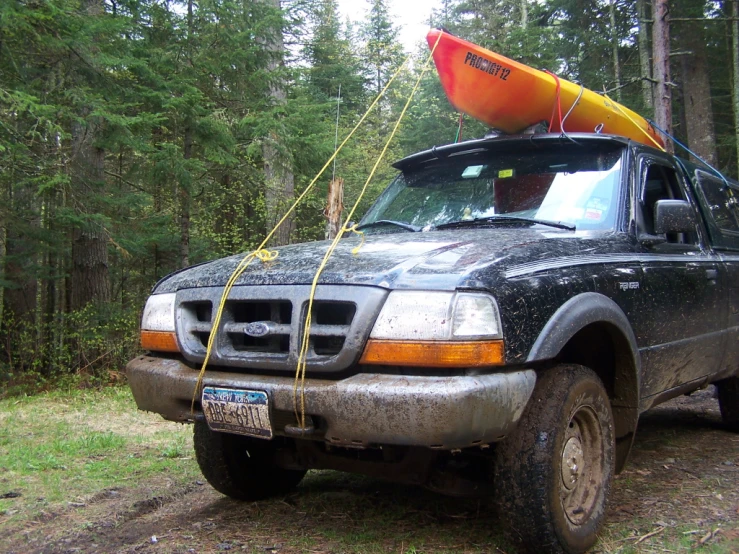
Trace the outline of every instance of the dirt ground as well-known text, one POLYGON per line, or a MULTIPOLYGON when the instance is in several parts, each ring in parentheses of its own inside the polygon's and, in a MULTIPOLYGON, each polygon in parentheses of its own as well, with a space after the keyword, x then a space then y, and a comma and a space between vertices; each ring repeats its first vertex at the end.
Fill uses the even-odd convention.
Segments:
MULTIPOLYGON (((228 551, 274 553, 393 552, 512 552, 511 546, 503 541, 489 501, 446 498, 421 489, 332 472, 311 472, 295 493, 283 498, 257 503, 240 503, 223 497, 201 481, 178 483, 163 475, 157 480, 100 491, 79 505, 41 516, 23 529, 0 530, 0 552, 16 553, 169 552, 219 552, 228 551)), ((671 401, 643 415, 628 469, 615 479, 607 525, 595 550, 602 552, 667 552, 700 550, 706 552, 739 552, 739 436, 723 430, 712 388, 671 401)))

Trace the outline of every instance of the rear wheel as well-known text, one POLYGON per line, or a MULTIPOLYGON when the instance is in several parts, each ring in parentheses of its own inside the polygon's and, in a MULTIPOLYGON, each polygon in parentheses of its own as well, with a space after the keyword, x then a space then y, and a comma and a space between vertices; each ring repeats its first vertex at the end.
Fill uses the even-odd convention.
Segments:
POLYGON ((230 497, 241 500, 257 500, 289 492, 297 486, 305 475, 305 471, 283 469, 274 464, 274 456, 277 449, 284 445, 284 439, 275 437, 272 441, 212 431, 205 422, 196 422, 194 426, 194 443, 196 458, 202 473, 211 486, 220 492, 230 497))
POLYGON ((524 550, 573 553, 586 552, 594 543, 603 522, 614 469, 614 443, 613 420, 609 399, 602 383, 595 373, 585 367, 573 365, 561 365, 540 374, 533 394, 514 432, 497 446, 495 486, 500 516, 513 540, 520 543, 524 550))
POLYGON ((735 376, 718 382, 716 384, 718 395, 720 409, 724 423, 733 431, 739 432, 739 377, 735 376))

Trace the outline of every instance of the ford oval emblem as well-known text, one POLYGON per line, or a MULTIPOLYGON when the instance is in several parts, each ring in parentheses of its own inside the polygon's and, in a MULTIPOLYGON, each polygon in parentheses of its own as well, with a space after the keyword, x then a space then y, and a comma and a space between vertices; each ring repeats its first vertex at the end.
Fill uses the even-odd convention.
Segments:
POLYGON ((246 325, 243 331, 248 335, 252 337, 261 337, 265 336, 270 333, 270 328, 266 322, 253 322, 246 325))

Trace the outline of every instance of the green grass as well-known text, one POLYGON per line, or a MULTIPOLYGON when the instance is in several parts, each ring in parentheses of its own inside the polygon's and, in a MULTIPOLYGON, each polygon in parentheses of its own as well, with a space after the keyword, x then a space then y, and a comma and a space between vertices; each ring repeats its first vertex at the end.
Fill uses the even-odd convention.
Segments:
POLYGON ((88 497, 102 491, 164 475, 175 482, 198 478, 199 472, 191 454, 191 428, 163 421, 159 416, 138 412, 127 387, 113 387, 97 390, 52 392, 30 397, 0 399, 0 495, 11 492, 21 494, 18 498, 0 499, 0 527, 32 517, 41 510, 47 511, 73 503, 84 503, 88 497))
MULTIPOLYGON (((54 545, 63 548, 87 545, 85 537, 93 537, 111 551, 130 550, 149 543, 151 535, 160 536, 155 552, 220 551, 220 545, 231 544, 234 551, 264 552, 274 544, 289 554, 315 551, 378 554, 386 552, 447 554, 495 552, 514 553, 514 547, 504 539, 500 522, 494 517, 489 499, 451 499, 419 488, 330 471, 311 471, 295 494, 264 501, 240 503, 221 497, 206 485, 192 485, 203 480, 193 456, 191 427, 167 422, 156 415, 138 412, 127 386, 94 390, 71 390, 0 400, 0 495, 17 492, 21 497, 0 499, 0 552, 4 545, 54 545), (151 513, 151 527, 145 528, 149 515, 135 515, 138 506, 164 501, 162 514, 151 513), (126 527, 128 535, 118 537, 112 526, 126 527), (189 495, 180 504, 177 494, 189 495)), ((736 458, 736 437, 707 427, 701 434, 670 432, 664 442, 657 426, 644 428, 645 441, 639 443, 629 470, 614 482, 614 506, 624 506, 634 514, 624 518, 621 511, 605 525, 595 551, 611 553, 693 552, 727 554, 737 550, 737 542, 728 536, 736 526, 736 477, 719 462, 736 458), (665 459, 676 458, 696 475, 665 468, 665 459), (719 527, 725 532, 700 544, 701 537, 719 527), (720 446, 722 450, 705 458, 702 451, 720 446)))

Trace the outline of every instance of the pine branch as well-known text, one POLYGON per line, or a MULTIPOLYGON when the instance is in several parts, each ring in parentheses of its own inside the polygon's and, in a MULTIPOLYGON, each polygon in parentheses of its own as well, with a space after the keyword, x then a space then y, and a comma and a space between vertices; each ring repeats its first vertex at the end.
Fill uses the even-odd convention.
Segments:
POLYGON ((105 174, 120 180, 120 181, 141 192, 149 194, 149 191, 147 191, 143 188, 127 180, 120 175, 116 173, 107 170, 103 170, 105 174))

